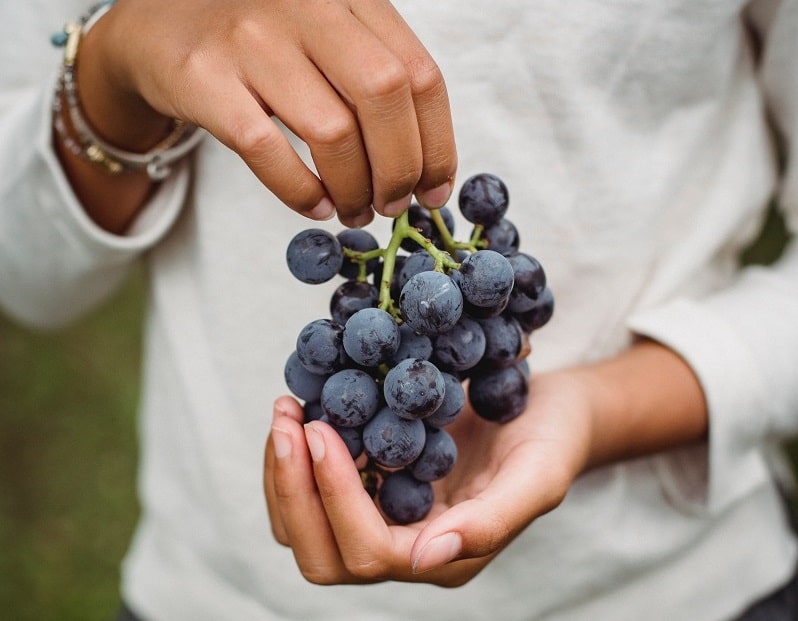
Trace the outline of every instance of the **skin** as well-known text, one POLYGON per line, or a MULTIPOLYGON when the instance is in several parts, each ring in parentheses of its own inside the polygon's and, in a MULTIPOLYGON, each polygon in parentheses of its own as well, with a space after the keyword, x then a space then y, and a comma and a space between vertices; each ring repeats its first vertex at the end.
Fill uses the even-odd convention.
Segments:
POLYGON ((365 583, 390 580, 424 582, 453 588, 471 579, 536 518, 558 507, 577 475, 597 466, 703 440, 707 432, 707 410, 700 384, 685 362, 670 350, 655 342, 642 340, 614 358, 596 364, 542 374, 533 378, 527 410, 512 422, 502 425, 486 422, 467 410, 448 428, 458 444, 458 461, 452 473, 435 484, 436 502, 429 517, 420 523, 400 526, 388 524, 362 486, 355 465, 335 431, 318 420, 303 426, 301 406, 290 397, 282 397, 275 402, 273 426, 265 450, 264 487, 274 536, 281 543, 292 548, 300 570, 309 581, 320 584, 365 583))
MULTIPOLYGON (((374 212, 395 217, 409 205, 412 194, 431 209, 443 205, 451 193, 457 162, 446 85, 436 64, 390 3, 378 0, 320 0, 296 1, 180 0, 163 4, 158 0, 119 0, 82 40, 77 67, 78 85, 85 116, 97 133, 116 146, 141 153, 152 147, 168 133, 172 117, 205 127, 217 139, 240 155, 256 176, 287 206, 315 220, 336 216, 347 226, 362 226, 372 220, 374 212), (277 118, 308 144, 318 175, 305 166, 273 119, 277 118)), ((154 187, 143 173, 109 176, 71 154, 56 140, 57 148, 72 185, 91 218, 108 231, 122 233, 148 199, 154 187)))

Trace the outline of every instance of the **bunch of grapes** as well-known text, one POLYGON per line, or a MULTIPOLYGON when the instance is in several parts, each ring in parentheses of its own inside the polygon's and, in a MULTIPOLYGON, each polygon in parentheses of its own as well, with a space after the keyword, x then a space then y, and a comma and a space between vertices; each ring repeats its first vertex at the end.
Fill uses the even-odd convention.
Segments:
POLYGON ((474 226, 468 241, 454 240, 454 220, 447 206, 432 211, 415 204, 394 220, 391 239, 384 249, 366 229, 347 229, 335 235, 320 229, 303 230, 290 241, 286 254, 289 271, 303 283, 319 284, 340 276, 345 279, 330 297, 330 316, 312 321, 301 330, 285 368, 285 380, 290 391, 304 402, 305 420, 324 420, 336 429, 359 466, 364 484, 388 518, 401 525, 425 518, 433 503, 432 482, 445 476, 456 464, 457 446, 445 427, 455 421, 466 405, 465 380, 469 404, 480 417, 499 423, 510 421, 524 410, 528 392, 529 335, 549 321, 555 304, 542 267, 535 258, 519 250, 519 231, 505 216, 509 192, 500 178, 484 172, 468 179, 461 187, 458 199, 460 212, 474 226))

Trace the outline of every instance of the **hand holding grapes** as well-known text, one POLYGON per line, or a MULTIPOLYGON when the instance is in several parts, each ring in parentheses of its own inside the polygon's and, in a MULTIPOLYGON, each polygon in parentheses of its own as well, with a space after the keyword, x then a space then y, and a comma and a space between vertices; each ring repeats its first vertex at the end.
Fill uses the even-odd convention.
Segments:
POLYGON ((311 581, 323 583, 372 582, 382 580, 424 581, 447 586, 462 584, 474 576, 531 521, 557 506, 587 459, 590 411, 578 383, 561 374, 536 378, 526 412, 509 423, 500 426, 466 411, 449 427, 460 448, 454 471, 435 484, 435 504, 425 521, 403 526, 388 525, 363 487, 356 466, 334 430, 322 423, 311 423, 304 434, 300 425, 302 414, 299 404, 288 397, 278 400, 266 459, 265 486, 273 530, 278 540, 293 549, 302 573, 311 581))

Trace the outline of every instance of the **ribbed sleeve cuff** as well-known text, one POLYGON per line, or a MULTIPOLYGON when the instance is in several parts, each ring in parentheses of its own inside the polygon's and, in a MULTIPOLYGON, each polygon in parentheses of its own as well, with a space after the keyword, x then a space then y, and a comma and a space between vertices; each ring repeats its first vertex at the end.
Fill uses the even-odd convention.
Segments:
POLYGON ((702 303, 682 299, 650 311, 642 312, 631 317, 627 325, 634 332, 662 343, 678 353, 691 367, 702 385, 709 408, 709 441, 706 447, 693 447, 669 452, 656 459, 664 490, 669 498, 683 510, 690 512, 718 511, 763 483, 769 475, 757 445, 765 433, 764 385, 752 353, 740 338, 733 325, 702 303))

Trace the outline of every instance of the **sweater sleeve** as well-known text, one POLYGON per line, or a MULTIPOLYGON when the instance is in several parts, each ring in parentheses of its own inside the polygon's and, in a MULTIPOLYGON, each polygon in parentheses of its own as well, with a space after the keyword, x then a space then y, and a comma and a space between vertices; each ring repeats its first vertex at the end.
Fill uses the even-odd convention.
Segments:
POLYGON ((118 236, 105 232, 90 220, 73 193, 52 146, 51 110, 54 78, 46 84, 31 88, 19 86, 3 93, 0 103, 0 215, 0 308, 17 321, 36 327, 52 328, 66 323, 95 306, 121 283, 135 259, 164 236, 181 210, 189 180, 189 167, 185 162, 160 187, 126 235, 118 236))
MULTIPOLYGON (((688 509, 698 511, 718 511, 761 484, 767 472, 760 454, 764 443, 798 433, 798 244, 792 239, 776 264, 743 268, 730 286, 701 299, 678 299, 668 305, 634 315, 628 323, 633 331, 662 342, 680 354, 698 375, 707 399, 710 419, 708 448, 678 450, 659 461, 665 475, 664 482, 688 509)), ((776 133, 783 150, 784 161, 776 199, 792 238, 798 229, 798 158, 795 152, 798 135, 798 69, 794 63, 798 55, 798 3, 787 0, 759 0, 750 7, 751 26, 761 40, 759 75, 762 91, 776 133)))

